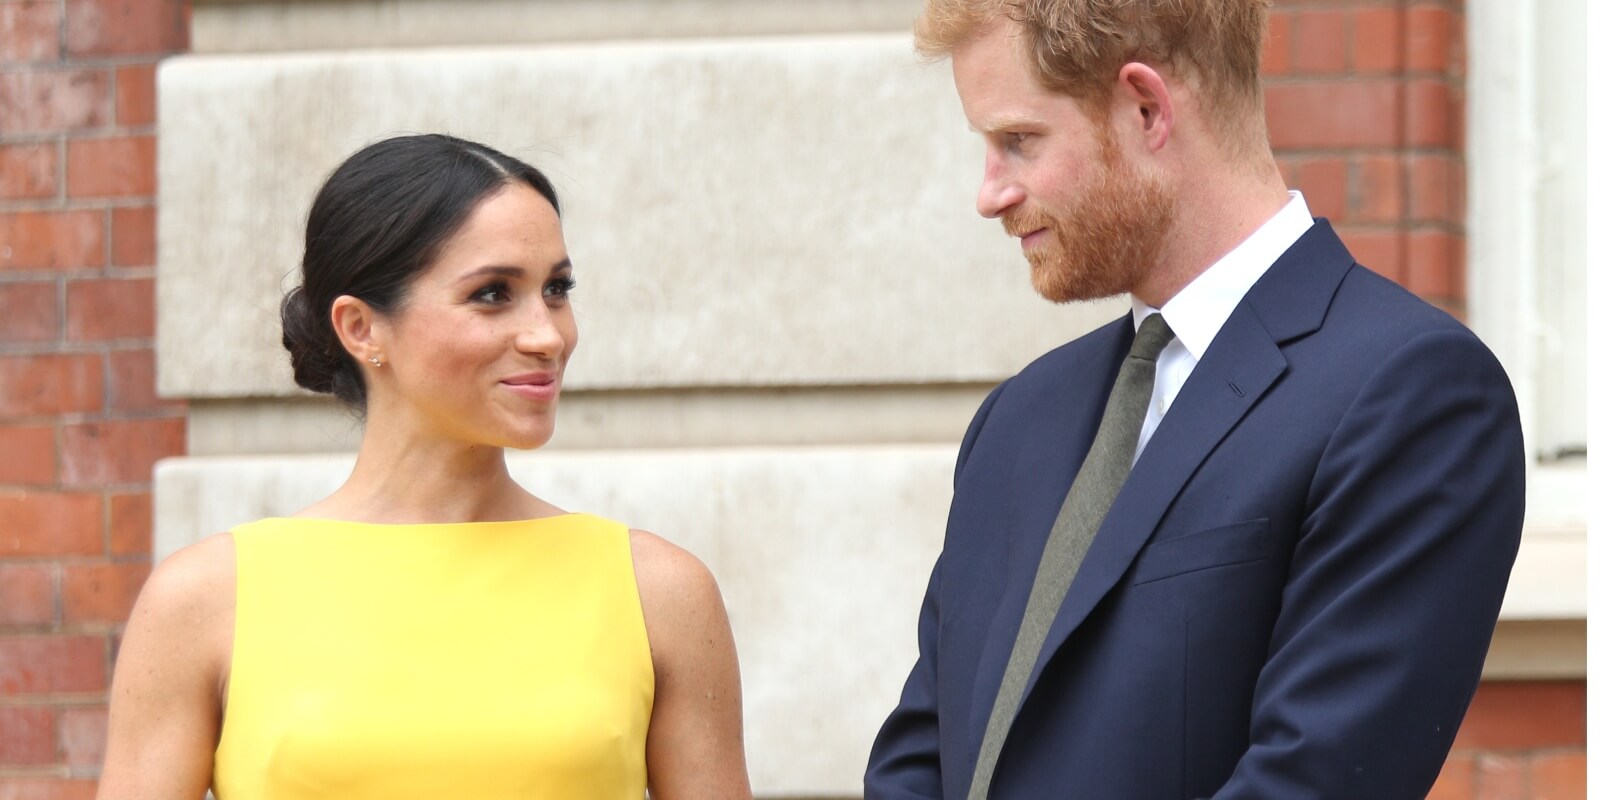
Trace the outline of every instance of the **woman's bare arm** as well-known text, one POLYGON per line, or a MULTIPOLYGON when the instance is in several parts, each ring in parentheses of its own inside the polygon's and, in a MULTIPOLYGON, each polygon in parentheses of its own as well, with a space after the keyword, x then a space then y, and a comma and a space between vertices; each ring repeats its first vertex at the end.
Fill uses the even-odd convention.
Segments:
POLYGON ((744 754, 739 670, 731 629, 717 584, 708 569, 693 555, 646 531, 631 533, 635 567, 656 676, 655 698, 646 748, 650 793, 653 800, 748 800, 751 794, 744 754))
POLYGON ((117 659, 112 686, 107 749, 98 797, 122 800, 203 798, 211 782, 213 758, 220 729, 227 664, 231 654, 235 588, 234 548, 231 537, 221 534, 174 554, 153 572, 134 607, 117 659))

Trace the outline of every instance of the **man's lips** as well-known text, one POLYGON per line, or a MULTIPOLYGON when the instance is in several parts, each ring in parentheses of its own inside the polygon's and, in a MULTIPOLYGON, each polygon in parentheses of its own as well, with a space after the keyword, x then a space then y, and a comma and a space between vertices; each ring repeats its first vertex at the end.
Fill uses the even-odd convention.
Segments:
POLYGON ((1038 245, 1043 241, 1044 237, 1048 232, 1049 228, 1040 228, 1028 233, 1024 234, 1020 237, 1022 248, 1026 250, 1038 245))

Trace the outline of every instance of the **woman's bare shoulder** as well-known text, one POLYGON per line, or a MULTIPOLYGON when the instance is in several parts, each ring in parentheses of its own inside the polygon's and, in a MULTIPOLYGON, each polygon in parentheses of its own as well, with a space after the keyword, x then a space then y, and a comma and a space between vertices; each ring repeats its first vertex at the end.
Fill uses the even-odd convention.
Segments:
POLYGON ((658 535, 645 530, 633 529, 629 532, 635 572, 642 598, 647 604, 665 605, 667 610, 693 611, 696 607, 721 609, 722 601, 715 578, 703 562, 687 550, 658 535))
POLYGON ((163 560, 155 567, 142 590, 129 624, 161 630, 169 627, 231 621, 236 581, 235 546, 231 534, 221 532, 179 550, 163 560))
POLYGON ((636 579, 648 637, 657 666, 659 679, 680 669, 697 669, 697 661, 716 656, 716 651, 726 650, 731 657, 732 643, 727 612, 716 579, 702 561, 685 549, 649 531, 635 530, 630 532, 636 579))

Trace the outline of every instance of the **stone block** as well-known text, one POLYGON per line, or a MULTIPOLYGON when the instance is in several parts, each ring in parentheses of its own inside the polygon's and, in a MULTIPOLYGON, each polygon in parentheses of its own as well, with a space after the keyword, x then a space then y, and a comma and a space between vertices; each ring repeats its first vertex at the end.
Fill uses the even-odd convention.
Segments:
POLYGON ((921 8, 922 0, 530 0, 345 0, 311 3, 300 0, 197 0, 192 17, 192 43, 194 52, 261 52, 320 49, 495 44, 617 39, 808 34, 871 31, 906 32, 921 8))

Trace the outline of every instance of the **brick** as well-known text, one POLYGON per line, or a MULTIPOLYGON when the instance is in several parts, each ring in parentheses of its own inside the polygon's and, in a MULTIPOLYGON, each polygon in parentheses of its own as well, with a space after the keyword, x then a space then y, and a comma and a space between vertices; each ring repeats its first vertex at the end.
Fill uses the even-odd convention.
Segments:
POLYGON ((1482 684, 1469 707, 1456 741, 1456 748, 1490 750, 1521 750, 1566 747, 1583 747, 1586 742, 1585 714, 1586 702, 1586 685, 1580 681, 1489 681, 1482 684))
POLYGON ((152 551, 152 529, 153 515, 151 494, 143 493, 113 494, 110 499, 110 538, 111 552, 113 556, 136 555, 150 556, 152 551))
POLYGON ((39 564, 0 564, 0 626, 49 625, 56 621, 55 581, 53 567, 39 564))
POLYGON ((1478 800, 1524 800, 1528 797, 1529 781, 1530 777, 1526 758, 1516 755, 1490 753, 1479 757, 1477 796, 1478 800))
POLYGON ((107 688, 106 645, 104 637, 96 636, 35 635, 29 636, 0 637, 0 695, 9 696, 13 695, 103 691, 107 688))
POLYGON ((32 199, 53 197, 57 191, 58 154, 56 145, 52 143, 34 143, 0 147, 0 199, 32 199))
POLYGON ((1405 41, 1404 49, 1406 70, 1414 72, 1444 72, 1450 74, 1460 74, 1462 65, 1463 33, 1460 12, 1438 7, 1413 6, 1406 9, 1404 21, 1405 41))
POLYGON ((59 32, 60 21, 59 8, 55 0, 22 0, 22 2, 0 2, 0 62, 54 61, 59 58, 59 32))
POLYGON ((73 140, 67 143, 67 191, 71 197, 109 197, 154 196, 156 188, 156 140, 153 135, 73 140))
POLYGON ((1347 231, 1341 233, 1341 237, 1359 263, 1375 272, 1398 282, 1403 282, 1404 237, 1401 233, 1394 231, 1347 231))
POLYGON ((185 449, 185 421, 180 418, 117 421, 68 426, 62 429, 62 482, 74 486, 101 486, 109 484, 149 484, 152 478, 153 466, 157 460, 182 454, 185 449))
POLYGON ((0 425, 0 485, 20 485, 43 486, 55 483, 57 466, 55 443, 55 429, 51 426, 14 426, 0 425))
POLYGON ((68 623, 126 623, 134 602, 150 571, 149 563, 112 563, 108 564, 64 565, 61 591, 63 620, 68 623))
POLYGON ((1408 160, 1408 181, 1410 197, 1409 217, 1416 222, 1434 222, 1456 225, 1464 224, 1465 213, 1465 168, 1462 160, 1456 156, 1434 155, 1417 155, 1408 160))
POLYGON ((1448 314, 1456 320, 1464 325, 1470 324, 1470 318, 1464 301, 1434 298, 1429 301, 1431 305, 1448 314))
POLYGON ((1298 160, 1286 158, 1279 156, 1275 156, 1275 162, 1281 177, 1287 187, 1295 188, 1299 186, 1298 172, 1298 160))
POLYGON ((1351 203, 1351 218, 1356 221, 1371 222, 1396 222, 1401 220, 1405 203, 1404 173, 1400 162, 1397 158, 1385 156, 1362 157, 1355 161, 1355 180, 1351 203))
POLYGON ((1337 73, 1345 70, 1348 50, 1347 37, 1347 12, 1340 10, 1309 10, 1298 13, 1295 18, 1291 43, 1292 58, 1295 71, 1304 74, 1316 74, 1337 73))
POLYGON ((1393 73, 1403 66, 1402 44, 1402 12, 1396 8, 1364 8, 1353 11, 1354 45, 1352 51, 1352 66, 1355 71, 1363 73, 1393 73))
POLYGON ((1437 231, 1416 231, 1408 234, 1406 251, 1405 286, 1421 297, 1465 300, 1465 280, 1464 249, 1462 238, 1455 234, 1437 231))
POLYGON ((107 69, 40 69, 12 72, 0 72, 0 134, 50 133, 101 127, 109 123, 112 116, 111 75, 107 69))
POLYGON ((1438 147, 1456 149, 1461 148, 1462 104, 1458 93, 1442 80, 1426 79, 1407 81, 1404 92, 1405 112, 1404 144, 1413 147, 1438 147))
POLYGON ((1266 109, 1273 147, 1280 149, 1307 148, 1394 147, 1401 143, 1400 107, 1401 93, 1400 83, 1392 80, 1353 81, 1324 81, 1268 86, 1266 90, 1266 109))
POLYGON ((156 120, 156 87, 155 78, 156 66, 152 64, 121 66, 115 70, 116 84, 115 101, 116 119, 119 124, 129 126, 153 125, 156 120))
POLYGON ((117 266, 149 267, 155 266, 156 250, 156 209, 152 207, 114 209, 112 213, 112 263, 117 266))
POLYGON ((76 493, 24 493, 0 493, 0 558, 27 558, 49 556, 97 555, 104 551, 103 502, 98 494, 76 493))
POLYGON ((188 48, 188 27, 183 3, 178 0, 66 0, 66 43, 69 56, 84 56, 146 54, 164 54, 183 50, 188 48))
POLYGON ((1281 76, 1290 72, 1291 58, 1289 40, 1293 20, 1290 13, 1274 10, 1269 12, 1261 59, 1261 74, 1265 77, 1281 76))
POLYGON ((59 339, 60 325, 57 297, 58 285, 53 282, 0 283, 0 342, 28 342, 49 341, 59 339))
POLYGON ((0 213, 0 273, 7 269, 36 270, 99 267, 105 265, 105 212, 73 210, 0 213))
POLYGON ((101 356, 89 354, 0 357, 0 419, 10 416, 30 416, 99 411, 103 404, 103 360, 101 356))
POLYGON ((1536 800, 1580 800, 1586 796, 1586 755, 1582 752, 1536 755, 1531 763, 1531 799, 1536 800))
POLYGON ((20 707, 0 707, 0 766, 44 765, 54 763, 57 759, 57 735, 55 710, 48 707, 24 706, 20 707))
POLYGON ((108 392, 109 409, 114 412, 132 411, 139 412, 165 409, 177 411, 186 408, 182 400, 163 399, 156 392, 156 373, 154 351, 146 349, 137 350, 115 351, 109 354, 110 364, 110 384, 108 392))
POLYGON ((78 280, 67 283, 66 317, 66 334, 70 341, 101 341, 119 339, 147 339, 155 337, 155 321, 154 281, 148 278, 78 280))
POLYGON ((14 778, 0 779, 0 800, 94 800, 97 788, 97 780, 35 777, 31 778, 18 777, 14 778))
POLYGON ((1475 800, 1476 765, 1470 757, 1452 756, 1445 763, 1439 775, 1427 796, 1427 800, 1475 800))
POLYGON ((1315 216, 1325 217, 1334 222, 1342 221, 1346 217, 1349 165, 1344 159, 1315 159, 1302 161, 1298 167, 1299 186, 1315 216))
POLYGON ((74 707, 61 710, 58 719, 61 751, 69 768, 98 768, 104 760, 108 716, 106 707, 74 707))

